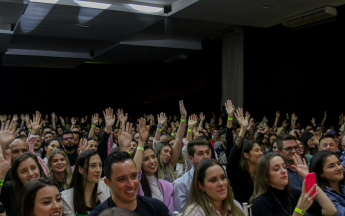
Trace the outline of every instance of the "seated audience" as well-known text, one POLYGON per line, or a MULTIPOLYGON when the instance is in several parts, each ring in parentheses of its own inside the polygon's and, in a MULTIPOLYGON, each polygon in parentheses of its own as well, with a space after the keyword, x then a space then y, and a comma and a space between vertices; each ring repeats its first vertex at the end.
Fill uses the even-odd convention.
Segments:
POLYGON ((72 171, 66 153, 62 150, 57 148, 51 151, 48 158, 48 163, 47 165, 50 171, 50 179, 55 180, 58 184, 58 188, 60 192, 64 190, 65 190, 69 189, 71 184, 72 178, 72 171))

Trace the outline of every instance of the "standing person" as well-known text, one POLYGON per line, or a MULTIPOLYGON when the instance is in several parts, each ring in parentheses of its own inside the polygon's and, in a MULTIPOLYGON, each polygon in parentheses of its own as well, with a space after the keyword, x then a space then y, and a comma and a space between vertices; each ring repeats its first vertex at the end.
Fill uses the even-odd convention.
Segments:
POLYGON ((230 185, 227 179, 225 171, 222 166, 219 162, 213 159, 205 159, 197 165, 193 179, 191 187, 190 196, 189 195, 187 206, 182 215, 184 216, 193 215, 197 216, 212 215, 220 215, 241 216, 245 216, 241 206, 233 197, 230 185))
POLYGON ((40 178, 29 182, 24 186, 23 193, 21 204, 21 216, 49 216, 51 215, 62 216, 63 212, 63 204, 60 192, 59 192, 57 183, 52 180, 44 178, 40 178))
POLYGON ((111 193, 109 189, 104 183, 104 178, 101 179, 102 167, 102 162, 99 155, 97 151, 87 150, 79 154, 75 167, 73 174, 71 185, 71 189, 62 192, 62 197, 64 205, 63 210, 65 216, 75 216, 79 214, 88 214, 91 210, 111 196, 111 193))
POLYGON ((69 189, 71 184, 72 178, 72 171, 66 154, 63 150, 59 149, 56 149, 52 150, 48 158, 48 162, 47 165, 50 171, 50 179, 55 180, 58 184, 58 188, 60 192, 64 190, 65 190, 69 189))
POLYGON ((238 108, 235 114, 235 116, 239 123, 241 127, 241 129, 231 150, 230 155, 228 159, 227 171, 227 175, 230 181, 234 193, 235 199, 241 203, 248 202, 253 193, 254 187, 253 183, 255 171, 256 166, 259 159, 263 154, 260 149, 259 141, 253 140, 248 140, 244 142, 244 137, 246 130, 248 126, 248 118, 244 118, 242 108, 238 108))
POLYGON ((0 188, 1 192, 0 197, 0 202, 4 204, 6 211, 6 215, 11 216, 17 216, 21 210, 18 207, 21 200, 22 192, 24 185, 28 182, 37 179, 41 177, 46 177, 42 168, 39 163, 36 155, 30 152, 26 152, 16 157, 11 165, 10 160, 10 156, 11 150, 5 151, 6 159, 3 158, 2 150, 0 150, 0 178, 2 183, 5 176, 10 167, 11 166, 11 181, 7 181, 4 185, 0 184, 0 188))
MULTIPOLYGON (((320 188, 316 184, 308 191, 305 190, 306 184, 304 180, 301 195, 296 197, 290 195, 289 186, 289 181, 287 167, 282 157, 277 153, 271 152, 260 158, 256 169, 255 186, 253 195, 251 199, 253 214, 253 216, 262 215, 272 216, 291 215, 295 216, 302 215, 307 211, 319 215, 332 215, 336 214, 336 209, 332 202, 320 188), (311 208, 315 196, 321 207, 320 212, 313 212, 311 208), (310 195, 314 188, 316 188, 317 193, 310 195)), ((297 171, 300 176, 304 179, 306 174, 309 172, 305 159, 301 160, 297 152, 293 156, 295 161, 293 166, 297 171)))

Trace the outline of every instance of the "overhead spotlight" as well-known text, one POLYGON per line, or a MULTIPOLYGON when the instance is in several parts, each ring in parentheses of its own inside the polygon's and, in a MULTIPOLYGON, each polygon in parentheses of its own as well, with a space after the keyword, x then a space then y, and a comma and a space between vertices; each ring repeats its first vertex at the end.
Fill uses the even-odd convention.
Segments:
POLYGON ((59 0, 30 0, 30 2, 45 3, 50 4, 54 4, 59 0))
POLYGON ((112 5, 110 4, 102 3, 87 1, 75 0, 73 1, 82 7, 92 8, 105 10, 106 9, 110 7, 112 5))
POLYGON ((157 13, 163 11, 163 8, 150 6, 139 5, 133 4, 128 4, 129 6, 135 10, 146 13, 157 13))

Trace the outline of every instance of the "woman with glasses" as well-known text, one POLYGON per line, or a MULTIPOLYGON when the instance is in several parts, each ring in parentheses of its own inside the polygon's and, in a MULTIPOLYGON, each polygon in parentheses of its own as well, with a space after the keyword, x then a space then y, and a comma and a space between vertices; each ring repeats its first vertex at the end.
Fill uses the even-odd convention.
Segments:
MULTIPOLYGON (((304 181, 300 197, 291 197, 290 190, 287 166, 280 154, 271 151, 260 158, 256 168, 255 184, 253 196, 250 201, 253 205, 252 209, 253 211, 253 216, 263 215, 274 216, 291 215, 295 216, 304 215, 306 211, 319 215, 333 215, 336 213, 336 209, 332 202, 320 188, 316 184, 311 187, 309 191, 306 191, 306 183, 304 181), (314 197, 316 198, 321 207, 321 210, 317 208, 309 208, 312 206, 314 197), (315 187, 317 192, 313 196, 311 193, 315 187)), ((306 174, 309 173, 305 160, 302 161, 298 154, 294 154, 294 163, 293 167, 296 169, 298 174, 304 179, 306 174)))
POLYGON ((316 153, 311 161, 310 171, 316 173, 316 179, 317 183, 320 187, 333 203, 337 210, 336 216, 345 216, 345 198, 344 173, 344 169, 337 156, 334 152, 330 151, 320 151, 316 153))
POLYGON ((248 126, 248 119, 244 118, 242 108, 238 108, 236 113, 234 114, 240 125, 241 129, 239 134, 236 139, 235 144, 232 148, 228 160, 227 171, 227 175, 231 183, 232 188, 234 193, 235 199, 241 203, 245 202, 249 202, 249 200, 252 195, 254 187, 253 183, 255 172, 256 165, 259 159, 262 155, 258 141, 254 140, 250 140, 244 141, 243 137, 248 126))

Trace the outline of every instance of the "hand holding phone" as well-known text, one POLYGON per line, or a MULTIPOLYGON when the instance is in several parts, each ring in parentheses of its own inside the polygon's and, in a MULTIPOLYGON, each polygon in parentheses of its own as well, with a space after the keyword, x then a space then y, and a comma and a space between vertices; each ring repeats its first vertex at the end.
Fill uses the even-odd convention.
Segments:
MULTIPOLYGON (((305 175, 306 189, 307 194, 311 188, 316 184, 316 175, 313 171, 312 173, 309 173, 305 175)), ((311 191, 310 196, 314 195, 316 192, 316 188, 314 188, 312 192, 311 191)), ((315 196, 314 199, 316 198, 315 196)))

